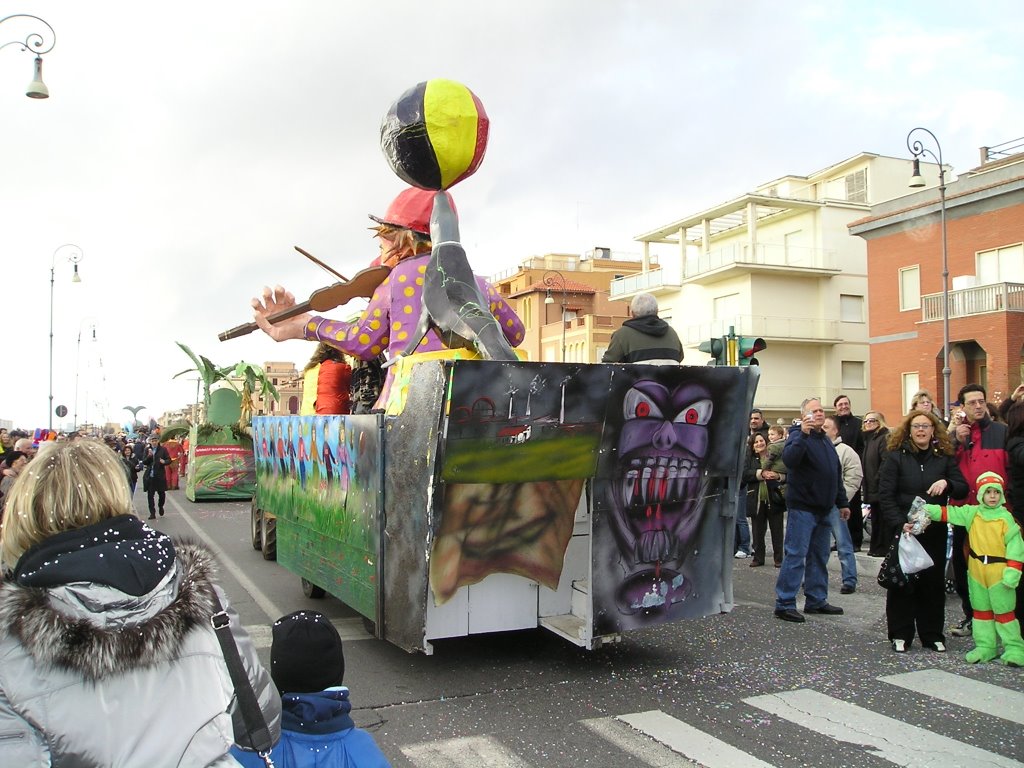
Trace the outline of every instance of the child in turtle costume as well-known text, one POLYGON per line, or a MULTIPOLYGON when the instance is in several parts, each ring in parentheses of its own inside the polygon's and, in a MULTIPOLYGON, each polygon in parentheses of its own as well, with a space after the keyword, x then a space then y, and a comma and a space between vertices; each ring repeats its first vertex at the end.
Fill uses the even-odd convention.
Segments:
POLYGON ((985 472, 976 479, 978 504, 954 507, 925 505, 924 509, 932 520, 964 526, 968 532, 969 553, 968 564, 968 585, 973 614, 973 637, 976 647, 966 654, 966 660, 971 663, 991 661, 998 656, 997 640, 1001 641, 1004 649, 1000 661, 1013 666, 1024 667, 1024 642, 1021 637, 1020 626, 1015 616, 1016 588, 1021 579, 1024 562, 1024 540, 1019 526, 1004 505, 1003 479, 995 472, 985 472))

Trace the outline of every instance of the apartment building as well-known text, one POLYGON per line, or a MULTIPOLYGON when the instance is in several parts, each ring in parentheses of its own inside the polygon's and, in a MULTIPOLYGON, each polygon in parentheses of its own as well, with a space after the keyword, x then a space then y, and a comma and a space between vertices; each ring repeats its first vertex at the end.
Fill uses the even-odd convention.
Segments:
POLYGON ((595 248, 583 254, 550 254, 526 259, 518 266, 488 279, 516 311, 525 326, 524 342, 519 347, 530 361, 599 363, 613 334, 628 317, 628 303, 610 300, 609 285, 612 280, 639 272, 641 265, 637 258, 613 253, 609 248, 595 248))
POLYGON ((805 397, 816 393, 828 405, 839 392, 849 394, 856 413, 871 407, 867 288, 867 249, 863 241, 849 234, 848 224, 869 214, 872 204, 905 194, 912 161, 863 152, 807 176, 788 175, 759 186, 755 190, 658 227, 635 237, 643 246, 642 272, 612 281, 611 297, 626 299, 644 290, 658 297, 661 316, 673 324, 686 348, 686 363, 701 363, 709 358, 695 349, 702 341, 727 334, 732 327, 737 335, 763 337, 769 347, 758 355, 762 371, 756 402, 771 419, 791 416, 805 397), (672 259, 661 253, 660 264, 653 264, 651 245, 670 246, 672 259))
MULTIPOLYGON (((1024 138, 993 147, 981 148, 979 166, 947 182, 944 205, 935 187, 873 206, 869 215, 850 224, 850 233, 867 241, 871 380, 874 406, 891 418, 908 410, 912 394, 921 387, 930 391, 939 404, 955 400, 959 388, 970 382, 984 385, 992 402, 1009 395, 1024 377, 1024 138), (946 237, 948 313, 943 312, 943 229, 946 237), (949 392, 944 392, 943 369, 947 339, 950 374, 949 392), (948 320, 948 340, 943 331, 948 320)), ((921 170, 925 179, 937 181, 937 169, 921 170)))

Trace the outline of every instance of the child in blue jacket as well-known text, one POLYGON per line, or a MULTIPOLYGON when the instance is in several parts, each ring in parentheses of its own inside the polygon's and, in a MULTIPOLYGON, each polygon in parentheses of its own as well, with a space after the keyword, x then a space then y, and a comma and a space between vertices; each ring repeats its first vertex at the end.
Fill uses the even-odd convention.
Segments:
MULTIPOLYGON (((327 618, 317 611, 297 611, 277 620, 272 627, 271 675, 282 697, 282 730, 280 740, 270 755, 276 768, 391 768, 389 763, 370 734, 356 727, 350 716, 349 689, 342 685, 345 665, 341 637, 327 618)), ((263 760, 258 754, 233 747, 232 755, 243 767, 266 768, 263 760)))

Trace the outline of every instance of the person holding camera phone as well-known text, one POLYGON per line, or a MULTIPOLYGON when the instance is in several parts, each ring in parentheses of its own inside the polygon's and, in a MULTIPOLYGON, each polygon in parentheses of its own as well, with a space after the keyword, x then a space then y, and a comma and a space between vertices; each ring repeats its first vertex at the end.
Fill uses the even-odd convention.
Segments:
MULTIPOLYGON (((979 384, 970 383, 960 389, 957 399, 961 406, 952 416, 949 431, 955 442, 957 464, 970 486, 967 498, 953 504, 978 505, 975 479, 987 472, 993 472, 1003 477, 1008 476, 1009 457, 1005 447, 1007 436, 1006 425, 992 421, 989 414, 986 389, 979 384)), ((960 637, 971 636, 973 615, 968 590, 965 544, 968 535, 964 527, 954 525, 951 557, 957 594, 960 598, 965 618, 950 630, 950 634, 960 637)))

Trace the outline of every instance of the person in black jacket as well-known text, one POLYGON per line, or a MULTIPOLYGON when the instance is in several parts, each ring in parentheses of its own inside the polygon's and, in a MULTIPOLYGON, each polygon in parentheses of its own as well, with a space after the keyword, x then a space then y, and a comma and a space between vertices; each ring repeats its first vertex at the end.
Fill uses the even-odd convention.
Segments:
POLYGON ((154 503, 154 496, 158 495, 159 516, 163 516, 167 486, 165 467, 171 463, 171 458, 167 449, 160 444, 159 436, 153 433, 148 440, 149 444, 143 464, 143 481, 147 496, 150 521, 156 518, 156 507, 154 503))
POLYGON ((884 416, 880 411, 870 411, 865 414, 862 422, 863 448, 861 455, 864 478, 862 488, 862 510, 868 510, 864 515, 870 515, 872 524, 870 533, 869 556, 884 557, 889 542, 893 535, 886 535, 886 529, 881 520, 881 514, 878 502, 878 485, 880 470, 887 453, 887 443, 890 432, 884 416))
MULTIPOLYGON (((1024 384, 1020 384, 1014 391, 1011 396, 1000 404, 1000 410, 1007 427, 1006 451, 1008 464, 1007 505, 1018 524, 1024 529, 1024 384)), ((1017 589, 1017 598, 1015 612, 1019 621, 1024 622, 1024 579, 1017 589)))
MULTIPOLYGON (((907 514, 915 497, 919 496, 931 504, 945 504, 951 499, 961 499, 967 496, 969 487, 955 459, 953 446, 942 422, 930 412, 911 411, 891 434, 888 444, 890 452, 881 468, 878 493, 882 522, 894 536, 908 527, 907 514)), ((917 538, 935 564, 920 572, 903 588, 887 590, 886 609, 888 636, 895 652, 903 653, 910 647, 916 630, 922 646, 937 652, 945 652, 944 619, 947 527, 932 523, 917 538)))
POLYGON ((838 508, 841 520, 850 516, 849 504, 843 483, 840 461, 832 442, 823 431, 825 416, 819 397, 809 397, 801 405, 801 421, 790 428, 789 437, 782 451, 783 462, 788 470, 785 500, 789 515, 784 536, 784 558, 776 582, 775 617, 790 622, 805 622, 805 616, 796 610, 796 598, 802 584, 805 596, 804 614, 841 615, 844 609, 828 603, 828 578, 827 565, 832 535, 831 515, 833 508, 838 508))

